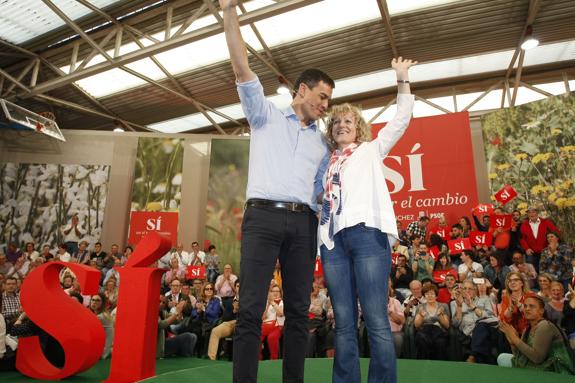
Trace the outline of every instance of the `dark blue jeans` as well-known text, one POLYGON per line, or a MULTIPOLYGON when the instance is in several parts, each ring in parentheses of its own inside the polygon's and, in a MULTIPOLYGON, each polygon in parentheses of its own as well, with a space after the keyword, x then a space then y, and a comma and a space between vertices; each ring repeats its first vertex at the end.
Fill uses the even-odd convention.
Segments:
POLYGON ((334 238, 335 247, 329 251, 323 244, 320 248, 324 273, 335 314, 335 355, 332 382, 361 382, 357 333, 358 311, 357 298, 360 302, 369 337, 371 356, 368 383, 387 382, 394 383, 397 379, 395 350, 387 311, 388 295, 388 282, 391 264, 391 254, 387 235, 376 229, 361 224, 339 231, 334 238))

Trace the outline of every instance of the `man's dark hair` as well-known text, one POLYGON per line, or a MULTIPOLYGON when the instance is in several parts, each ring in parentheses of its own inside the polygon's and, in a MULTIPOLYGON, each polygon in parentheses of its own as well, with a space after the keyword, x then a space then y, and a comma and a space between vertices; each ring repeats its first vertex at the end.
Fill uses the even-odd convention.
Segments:
POLYGON ((430 220, 431 219, 427 216, 421 216, 419 219, 419 221, 424 222, 422 221, 426 221, 429 222, 430 220))
POLYGON ((293 97, 298 93, 300 85, 303 83, 307 85, 312 90, 318 83, 322 81, 328 85, 333 89, 335 88, 335 83, 333 79, 328 75, 324 72, 318 69, 307 69, 302 72, 294 84, 293 97))
POLYGON ((455 228, 456 228, 462 231, 463 229, 462 225, 458 223, 452 225, 452 229, 455 228))
POLYGON ((96 242, 95 245, 99 245, 102 246, 101 242, 96 242))

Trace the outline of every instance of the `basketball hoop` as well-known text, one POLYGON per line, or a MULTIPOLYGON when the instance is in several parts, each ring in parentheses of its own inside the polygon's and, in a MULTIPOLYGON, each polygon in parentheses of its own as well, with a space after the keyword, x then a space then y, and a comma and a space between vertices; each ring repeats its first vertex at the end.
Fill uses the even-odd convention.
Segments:
POLYGON ((37 121, 36 124, 36 129, 38 132, 42 132, 46 126, 53 127, 54 125, 53 123, 56 119, 54 113, 49 111, 45 111, 43 112, 39 112, 38 114, 48 120, 50 120, 43 123, 41 121, 37 121))

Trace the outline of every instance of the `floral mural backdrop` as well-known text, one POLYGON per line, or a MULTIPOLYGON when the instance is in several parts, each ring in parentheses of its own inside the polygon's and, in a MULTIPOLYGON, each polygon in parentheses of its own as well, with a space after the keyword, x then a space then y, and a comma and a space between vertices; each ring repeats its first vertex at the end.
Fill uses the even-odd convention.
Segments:
POLYGON ((235 271, 239 270, 241 227, 247 182, 248 170, 249 140, 225 139, 212 139, 211 151, 206 222, 206 236, 217 248, 217 252, 220 256, 220 264, 230 263, 235 271))
POLYGON ((131 211, 179 211, 181 196, 181 192, 183 157, 183 139, 148 138, 139 138, 131 207, 131 211))
POLYGON ((520 195, 508 205, 525 213, 528 205, 536 205, 545 210, 543 214, 551 218, 563 232, 563 239, 571 243, 575 241, 575 99, 571 96, 558 96, 512 108, 502 110, 482 116, 482 125, 491 192, 493 194, 506 184, 513 186, 520 195))
POLYGON ((54 246, 63 241, 62 227, 68 224, 73 215, 78 215, 82 230, 86 233, 83 239, 92 243, 100 239, 108 189, 109 165, 73 165, 0 163, 0 243, 16 242, 21 246, 26 242, 33 242, 38 246, 46 244, 54 246))

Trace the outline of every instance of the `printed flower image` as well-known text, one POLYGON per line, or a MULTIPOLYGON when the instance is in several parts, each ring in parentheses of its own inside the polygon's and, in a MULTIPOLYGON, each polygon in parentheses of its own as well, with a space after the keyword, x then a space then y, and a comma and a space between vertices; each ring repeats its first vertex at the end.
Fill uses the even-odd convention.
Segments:
POLYGON ((217 246, 217 253, 221 256, 220 263, 230 263, 235 271, 239 269, 241 231, 241 223, 243 218, 248 172, 249 140, 213 139, 211 146, 210 171, 209 176, 207 211, 206 218, 206 238, 217 246))
POLYGON ((92 243, 100 239, 108 190, 109 166, 95 165, 16 164, 12 163, 0 164, 0 242, 5 243, 15 241, 21 246, 26 242, 34 242, 37 246, 47 244, 54 246, 63 241, 62 228, 69 223, 73 215, 77 215, 84 235, 84 239, 92 243))
POLYGON ((575 99, 571 96, 558 96, 531 103, 486 114, 482 118, 482 124, 491 194, 495 193, 505 184, 512 185, 519 194, 509 205, 525 214, 529 205, 536 205, 544 209, 544 214, 553 220, 562 231, 562 239, 573 242, 575 235, 575 188, 573 182, 575 178, 575 99), (497 142, 493 142, 493 137, 502 137, 497 142))
POLYGON ((183 162, 183 139, 148 138, 139 138, 132 197, 131 211, 179 211, 181 195, 182 172, 183 162))

